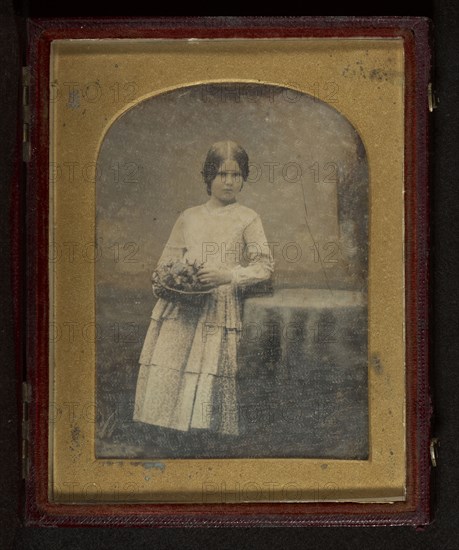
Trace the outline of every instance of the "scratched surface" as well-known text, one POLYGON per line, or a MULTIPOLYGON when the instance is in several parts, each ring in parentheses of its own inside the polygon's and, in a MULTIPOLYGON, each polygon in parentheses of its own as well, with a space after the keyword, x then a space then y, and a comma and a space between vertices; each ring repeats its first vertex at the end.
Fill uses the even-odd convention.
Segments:
POLYGON ((368 166, 364 146, 352 125, 339 114, 339 101, 331 106, 310 96, 274 87, 244 84, 242 89, 214 86, 186 88, 143 101, 112 125, 102 144, 98 162, 101 175, 97 182, 97 237, 102 252, 96 263, 97 383, 96 455, 100 457, 117 458, 218 457, 311 457, 365 459, 368 454, 368 322, 367 299, 368 245, 368 166), (256 326, 256 335, 245 330, 239 352, 238 404, 241 435, 227 436, 196 430, 181 432, 132 421, 138 360, 154 302, 150 287, 150 276, 179 212, 208 200, 200 176, 203 158, 210 144, 221 138, 238 140, 249 153, 252 174, 240 195, 240 202, 256 210, 261 216, 268 241, 279 243, 274 249, 274 295, 250 298, 245 302, 244 326, 256 326))

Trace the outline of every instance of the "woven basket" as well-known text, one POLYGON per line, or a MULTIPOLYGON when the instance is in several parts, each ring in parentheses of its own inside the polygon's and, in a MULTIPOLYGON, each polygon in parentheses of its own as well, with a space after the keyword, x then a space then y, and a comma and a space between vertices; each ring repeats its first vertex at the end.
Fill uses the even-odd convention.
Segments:
POLYGON ((213 289, 194 291, 185 291, 168 287, 155 281, 152 285, 154 294, 158 297, 174 303, 180 303, 188 305, 194 305, 198 306, 202 304, 210 293, 212 293, 213 289))

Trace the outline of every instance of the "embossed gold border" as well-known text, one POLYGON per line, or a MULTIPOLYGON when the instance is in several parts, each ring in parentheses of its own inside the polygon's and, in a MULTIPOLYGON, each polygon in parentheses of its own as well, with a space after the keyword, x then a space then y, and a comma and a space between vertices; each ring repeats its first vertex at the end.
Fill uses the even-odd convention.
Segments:
MULTIPOLYGON (((121 40, 56 40, 51 45, 51 82, 56 92, 70 84, 98 83, 105 92, 118 82, 136 82, 135 96, 122 103, 102 99, 70 110, 62 98, 53 97, 50 107, 50 162, 58 165, 95 163, 102 138, 113 121, 140 100, 174 88, 209 82, 259 82, 287 86, 314 95, 318 86, 334 81, 339 89, 337 108, 357 129, 366 147, 370 170, 369 341, 370 456, 368 461, 305 459, 169 459, 161 461, 161 468, 147 469, 144 460, 103 460, 94 458, 94 425, 81 407, 95 401, 95 345, 76 337, 73 341, 58 338, 50 344, 50 375, 49 499, 55 502, 230 502, 325 501, 390 502, 404 499, 406 480, 404 290, 404 54, 402 39, 348 38, 303 39, 121 40), (205 486, 218 488, 210 494, 203 490, 205 486), (363 64, 364 70, 348 71, 363 64), (377 358, 377 369, 370 359, 377 358), (62 414, 66 403, 68 414, 62 414)), ((70 320, 93 331, 95 322, 94 265, 77 257, 74 262, 50 262, 50 331, 70 320)), ((95 227, 95 186, 82 181, 78 173, 72 184, 62 185, 54 177, 50 184, 50 243, 81 242, 94 242, 95 227)))

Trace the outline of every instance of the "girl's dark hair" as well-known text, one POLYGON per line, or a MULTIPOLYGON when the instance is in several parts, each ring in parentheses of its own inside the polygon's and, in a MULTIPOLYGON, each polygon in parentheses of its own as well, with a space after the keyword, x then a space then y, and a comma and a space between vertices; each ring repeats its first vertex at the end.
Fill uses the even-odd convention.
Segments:
POLYGON ((211 195, 211 185, 218 173, 222 165, 225 161, 232 160, 236 161, 241 171, 243 182, 247 180, 249 172, 249 160, 246 152, 238 143, 231 141, 220 141, 212 145, 207 154, 202 173, 204 181, 206 185, 208 195, 211 195))

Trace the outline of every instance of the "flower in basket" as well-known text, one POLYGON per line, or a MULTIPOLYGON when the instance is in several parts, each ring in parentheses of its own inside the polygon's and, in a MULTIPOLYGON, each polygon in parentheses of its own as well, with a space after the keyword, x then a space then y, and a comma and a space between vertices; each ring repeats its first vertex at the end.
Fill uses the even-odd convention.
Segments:
POLYGON ((204 287, 199 281, 198 274, 203 264, 198 264, 196 261, 191 263, 187 260, 171 260, 158 266, 152 274, 152 284, 154 293, 159 297, 171 300, 178 300, 182 301, 191 298, 199 297, 209 292, 208 288, 204 287))

